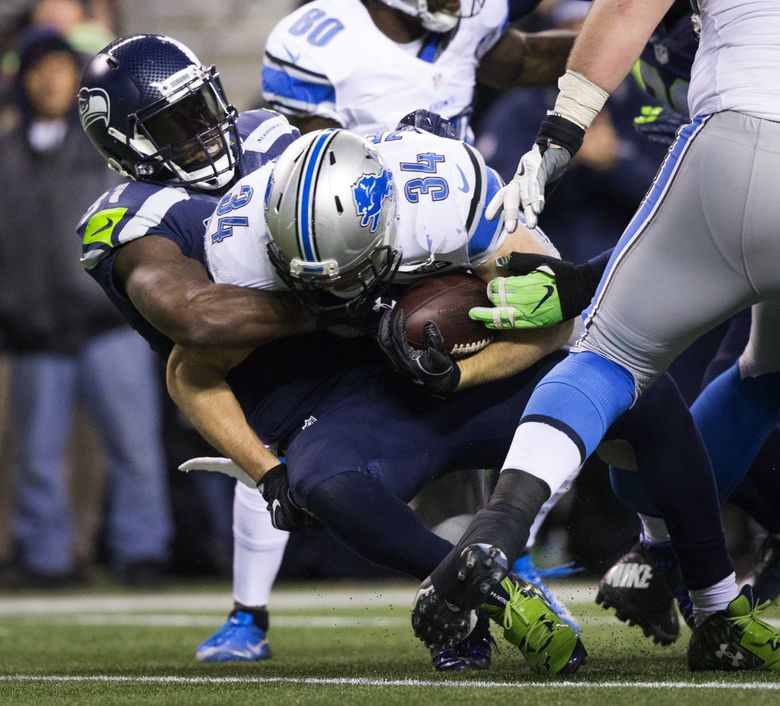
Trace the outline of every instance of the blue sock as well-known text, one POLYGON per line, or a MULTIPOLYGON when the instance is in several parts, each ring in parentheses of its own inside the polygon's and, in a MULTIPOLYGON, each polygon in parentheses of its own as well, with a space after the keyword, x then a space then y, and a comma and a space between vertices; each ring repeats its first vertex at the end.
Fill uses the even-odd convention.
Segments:
POLYGON ((583 352, 570 355, 545 376, 535 389, 527 405, 521 422, 537 421, 556 427, 565 433, 579 446, 583 461, 595 450, 609 427, 632 403, 634 395, 634 382, 629 372, 620 366, 592 352, 583 352))
POLYGON ((700 430, 711 459, 721 503, 727 499, 747 472, 753 460, 771 432, 780 421, 780 373, 772 373, 753 378, 740 378, 738 364, 734 364, 709 384, 692 405, 691 411, 700 430))

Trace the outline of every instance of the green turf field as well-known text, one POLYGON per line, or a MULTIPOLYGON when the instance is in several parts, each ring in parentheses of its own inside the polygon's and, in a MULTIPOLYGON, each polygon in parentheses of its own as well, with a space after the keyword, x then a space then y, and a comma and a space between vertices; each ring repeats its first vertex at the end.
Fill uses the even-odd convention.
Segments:
MULTIPOLYGON (((150 594, 99 591, 72 593, 0 595, 0 704, 341 704, 526 704, 530 706, 551 704, 655 706, 689 704, 770 706, 780 704, 780 673, 689 673, 684 665, 688 631, 672 648, 658 648, 642 637, 638 629, 624 626, 591 601, 595 589, 589 584, 567 582, 556 586, 583 623, 583 637, 590 659, 575 677, 542 679, 530 674, 519 654, 494 631, 502 648, 489 671, 444 675, 433 672, 426 649, 413 636, 408 623, 413 584, 311 584, 281 587, 273 595, 270 640, 275 655, 270 661, 229 666, 198 664, 193 657, 194 646, 222 622, 229 604, 229 588, 171 590, 150 594)), ((766 616, 780 626, 780 609, 773 607, 766 616)))

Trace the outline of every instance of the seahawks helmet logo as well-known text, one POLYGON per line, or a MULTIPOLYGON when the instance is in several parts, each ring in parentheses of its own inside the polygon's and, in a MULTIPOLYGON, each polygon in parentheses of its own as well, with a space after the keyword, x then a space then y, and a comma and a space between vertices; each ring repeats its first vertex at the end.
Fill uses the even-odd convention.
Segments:
POLYGON ((364 227, 369 226, 371 233, 375 232, 378 226, 384 200, 392 193, 392 180, 389 172, 383 168, 380 174, 363 174, 352 186, 352 192, 357 214, 361 218, 360 225, 364 227))
POLYGON ((79 92, 78 98, 79 102, 79 112, 82 125, 85 130, 96 122, 102 120, 107 126, 109 121, 110 103, 108 95, 105 90, 98 88, 82 88, 79 92))

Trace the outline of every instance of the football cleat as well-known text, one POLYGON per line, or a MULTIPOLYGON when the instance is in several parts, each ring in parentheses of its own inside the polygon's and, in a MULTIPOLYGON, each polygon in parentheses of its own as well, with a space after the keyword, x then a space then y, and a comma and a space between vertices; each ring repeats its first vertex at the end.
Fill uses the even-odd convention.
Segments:
POLYGON ((682 583, 673 553, 669 548, 670 557, 661 557, 662 551, 652 551, 640 541, 611 567, 601 579, 595 601, 606 609, 613 609, 619 620, 641 628, 645 636, 662 645, 670 645, 680 636, 680 626, 675 603, 676 587, 680 587, 680 601, 690 607, 689 613, 692 617, 692 607, 682 583))
POLYGON ((688 665, 691 671, 708 670, 734 671, 739 670, 765 670, 780 671, 780 632, 757 616, 769 603, 756 604, 751 587, 746 584, 735 599, 730 602, 726 609, 710 615, 701 625, 694 629, 688 648, 688 665))
POLYGON ((439 671, 474 670, 485 670, 491 665, 492 648, 495 642, 490 634, 489 625, 489 620, 485 614, 480 613, 475 627, 465 640, 451 648, 431 648, 431 655, 434 668, 439 671))
POLYGON ((544 577, 555 577, 571 575, 583 569, 574 568, 572 564, 546 568, 537 568, 529 554, 524 554, 516 560, 512 568, 513 573, 532 584, 541 591, 546 601, 559 617, 576 631, 580 632, 580 627, 565 606, 555 598, 551 591, 544 581, 544 577))
POLYGON ((482 611, 502 626, 505 639, 519 648, 531 670, 539 674, 573 674, 585 663, 587 654, 577 632, 560 618, 550 606, 538 588, 514 575, 509 575, 501 581, 501 587, 508 595, 508 600, 495 590, 490 593, 493 602, 482 604, 482 611))
POLYGON ((196 648, 196 660, 206 662, 253 661, 271 658, 271 651, 264 631, 255 622, 251 613, 239 610, 235 610, 230 613, 226 622, 216 631, 196 648))
POLYGON ((754 594, 757 601, 774 601, 780 594, 780 536, 769 534, 763 541, 759 561, 751 573, 746 579, 748 583, 752 584, 754 594))
POLYGON ((415 596, 412 607, 412 625, 414 633, 427 647, 450 650, 454 649, 467 638, 477 625, 477 616, 474 610, 467 608, 460 608, 445 599, 437 593, 429 577, 423 581, 415 596))

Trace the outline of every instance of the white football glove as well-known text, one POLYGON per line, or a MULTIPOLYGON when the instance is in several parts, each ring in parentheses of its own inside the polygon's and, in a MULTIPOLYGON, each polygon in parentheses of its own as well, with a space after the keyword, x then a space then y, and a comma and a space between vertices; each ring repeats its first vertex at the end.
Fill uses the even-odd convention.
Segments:
POLYGON ((536 227, 539 215, 544 207, 546 189, 552 188, 565 172, 571 159, 571 154, 567 149, 557 144, 551 142, 547 144, 534 144, 531 150, 521 157, 516 173, 512 180, 498 191, 487 206, 486 215, 489 219, 494 219, 503 208, 505 216, 505 226, 507 233, 516 231, 521 204, 522 206, 526 225, 530 230, 536 227))

